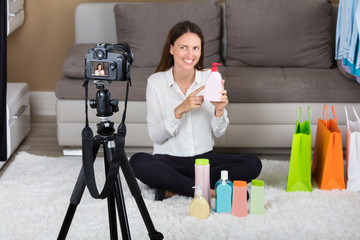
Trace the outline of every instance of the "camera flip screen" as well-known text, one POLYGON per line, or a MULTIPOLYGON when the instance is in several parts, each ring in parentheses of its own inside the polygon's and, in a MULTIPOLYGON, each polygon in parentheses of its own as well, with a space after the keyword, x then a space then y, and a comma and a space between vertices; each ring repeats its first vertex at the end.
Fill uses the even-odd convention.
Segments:
POLYGON ((91 64, 91 75, 94 76, 101 76, 108 77, 109 75, 109 63, 107 62, 102 62, 92 61, 91 64))

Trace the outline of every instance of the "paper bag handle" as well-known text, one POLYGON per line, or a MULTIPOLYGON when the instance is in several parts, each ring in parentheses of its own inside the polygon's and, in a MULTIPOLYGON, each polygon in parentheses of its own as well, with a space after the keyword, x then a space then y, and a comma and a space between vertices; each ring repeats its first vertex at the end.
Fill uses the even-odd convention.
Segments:
MULTIPOLYGON (((311 108, 309 105, 307 110, 308 116, 308 121, 310 126, 311 126, 312 118, 312 113, 311 108)), ((302 111, 301 107, 298 107, 298 110, 297 121, 298 119, 297 123, 296 128, 297 130, 298 126, 300 123, 302 111)))
POLYGON ((298 122, 300 122, 302 111, 301 107, 298 107, 298 111, 297 118, 298 122))
MULTIPOLYGON (((323 121, 324 119, 327 123, 328 119, 328 109, 326 104, 325 103, 323 110, 323 121), (324 118, 324 114, 326 108, 326 121, 324 118)), ((338 123, 337 118, 334 107, 332 104, 333 121, 334 120, 337 125, 338 123)))
POLYGON ((348 115, 348 114, 346 106, 344 106, 346 118, 347 124, 349 120, 348 115))
POLYGON ((311 108, 312 107, 308 106, 308 120, 311 127, 312 119, 312 113, 311 108))
POLYGON ((332 107, 333 118, 336 124, 337 126, 338 124, 337 118, 333 104, 332 107))
MULTIPOLYGON (((309 105, 307 111, 308 117, 308 121, 311 125, 312 119, 312 113, 311 108, 309 105)), ((298 107, 298 113, 297 118, 298 122, 300 122, 302 111, 301 107, 298 107)))
POLYGON ((323 120, 326 121, 328 120, 328 109, 326 103, 323 108, 323 120), (325 108, 326 110, 326 119, 324 118, 325 108))
MULTIPOLYGON (((353 110, 357 120, 357 121, 360 126, 360 120, 354 106, 353 105, 353 110)), ((347 113, 346 112, 346 114, 347 114, 347 113)))

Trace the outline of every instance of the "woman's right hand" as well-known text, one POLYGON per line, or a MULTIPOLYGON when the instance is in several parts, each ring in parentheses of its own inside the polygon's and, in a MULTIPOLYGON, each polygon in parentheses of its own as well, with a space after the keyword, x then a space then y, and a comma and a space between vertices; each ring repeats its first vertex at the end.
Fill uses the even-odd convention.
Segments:
POLYGON ((197 96, 198 93, 202 91, 205 87, 206 86, 202 86, 190 94, 179 106, 175 108, 174 112, 175 116, 177 119, 181 119, 183 114, 192 110, 200 108, 202 104, 204 101, 204 96, 197 96))

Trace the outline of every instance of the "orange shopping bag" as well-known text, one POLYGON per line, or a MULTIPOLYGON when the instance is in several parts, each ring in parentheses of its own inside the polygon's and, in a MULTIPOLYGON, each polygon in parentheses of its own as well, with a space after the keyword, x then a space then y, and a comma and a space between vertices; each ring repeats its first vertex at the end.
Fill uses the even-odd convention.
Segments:
POLYGON ((312 175, 315 180, 321 189, 325 190, 338 189, 345 189, 344 172, 344 168, 343 149, 342 145, 341 132, 338 127, 337 120, 334 108, 332 105, 333 119, 328 119, 328 109, 326 105, 324 105, 323 112, 323 119, 319 119, 318 122, 315 143, 312 166, 312 175), (324 118, 325 109, 326 111, 326 121, 324 118))

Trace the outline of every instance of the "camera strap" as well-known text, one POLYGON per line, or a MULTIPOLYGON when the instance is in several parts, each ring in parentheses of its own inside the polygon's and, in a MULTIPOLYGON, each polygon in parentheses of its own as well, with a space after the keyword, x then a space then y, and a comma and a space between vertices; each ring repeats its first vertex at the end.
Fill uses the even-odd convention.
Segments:
MULTIPOLYGON (((127 158, 124 150, 125 144, 126 127, 125 124, 126 113, 128 94, 129 83, 130 79, 128 81, 126 92, 125 105, 121 124, 119 125, 116 136, 115 151, 110 162, 108 171, 103 189, 100 194, 97 188, 95 177, 94 168, 93 164, 96 157, 96 151, 98 150, 94 151, 94 145, 93 130, 89 127, 88 114, 88 106, 87 102, 88 98, 88 79, 85 79, 83 86, 85 87, 85 109, 86 121, 85 126, 82 132, 82 143, 83 165, 85 181, 90 193, 93 198, 102 199, 107 198, 113 189, 115 181, 119 172, 119 169, 122 158, 127 158)), ((98 144, 96 147, 98 148, 98 144)))
POLYGON ((124 109, 122 119, 122 124, 125 124, 126 114, 127 108, 128 96, 129 90, 129 86, 131 86, 131 82, 130 69, 130 62, 129 58, 127 58, 126 69, 126 79, 127 83, 126 90, 124 106, 124 109))

